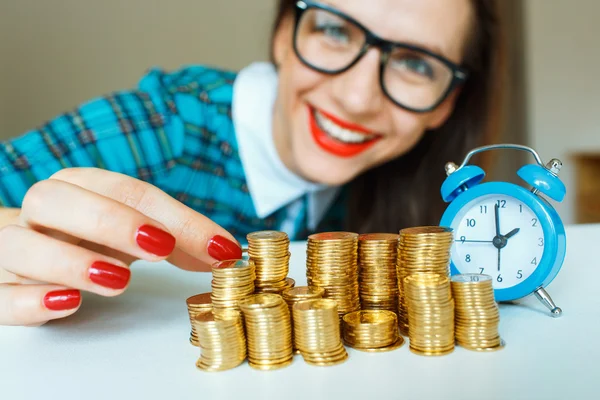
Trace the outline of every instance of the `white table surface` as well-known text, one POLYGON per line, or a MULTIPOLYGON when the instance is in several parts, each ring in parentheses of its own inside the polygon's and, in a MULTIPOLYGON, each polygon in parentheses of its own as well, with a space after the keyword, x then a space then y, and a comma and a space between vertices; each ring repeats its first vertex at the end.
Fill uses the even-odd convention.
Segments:
MULTIPOLYGON (((508 345, 502 351, 486 354, 468 351, 459 347, 452 354, 441 357, 425 357, 411 354, 407 344, 394 352, 370 354, 349 349, 349 359, 343 364, 332 367, 310 367, 298 355, 291 366, 277 371, 263 372, 254 370, 245 363, 233 370, 215 373, 202 372, 194 367, 200 351, 188 342, 190 328, 185 299, 194 294, 210 291, 210 274, 183 271, 165 263, 134 263, 131 288, 119 298, 106 298, 85 294, 81 310, 73 317, 38 328, 0 327, 0 399, 172 399, 273 398, 277 396, 308 399, 330 398, 467 399, 600 399, 600 312, 598 249, 600 245, 600 225, 581 225, 567 227, 568 252, 563 269, 547 290, 564 312, 562 318, 552 319, 545 308, 532 296, 515 305, 501 305, 500 333, 508 345)), ((299 286, 305 284, 304 243, 293 243, 290 273, 299 286)))

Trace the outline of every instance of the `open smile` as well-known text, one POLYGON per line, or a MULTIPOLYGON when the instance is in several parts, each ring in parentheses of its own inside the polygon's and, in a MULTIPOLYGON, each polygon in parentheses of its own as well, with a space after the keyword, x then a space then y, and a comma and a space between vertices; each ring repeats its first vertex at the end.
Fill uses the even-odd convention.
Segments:
POLYGON ((334 155, 342 157, 351 157, 359 154, 365 151, 379 140, 381 136, 359 125, 344 121, 325 112, 309 106, 310 127, 313 138, 322 149, 334 155))

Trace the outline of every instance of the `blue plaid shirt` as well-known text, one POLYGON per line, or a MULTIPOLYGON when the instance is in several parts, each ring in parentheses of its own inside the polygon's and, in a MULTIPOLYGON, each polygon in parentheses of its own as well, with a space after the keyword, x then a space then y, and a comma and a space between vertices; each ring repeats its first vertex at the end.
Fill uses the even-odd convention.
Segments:
MULTIPOLYGON (((181 202, 210 218, 243 242, 249 232, 268 229, 279 229, 286 215, 286 208, 281 209, 265 218, 258 218, 247 186, 243 167, 239 157, 232 116, 232 89, 236 73, 200 66, 191 66, 169 73, 156 69, 151 70, 141 81, 137 89, 119 92, 84 103, 72 111, 60 115, 36 129, 14 139, 0 143, 0 202, 7 207, 19 207, 28 188, 36 182, 47 178, 59 169, 71 167, 96 167, 126 174, 153 184, 181 202)), ((324 218, 318 230, 340 230, 342 225, 342 208, 339 201, 324 218)), ((306 222, 306 200, 298 213, 292 239, 304 239, 309 233, 306 222)))

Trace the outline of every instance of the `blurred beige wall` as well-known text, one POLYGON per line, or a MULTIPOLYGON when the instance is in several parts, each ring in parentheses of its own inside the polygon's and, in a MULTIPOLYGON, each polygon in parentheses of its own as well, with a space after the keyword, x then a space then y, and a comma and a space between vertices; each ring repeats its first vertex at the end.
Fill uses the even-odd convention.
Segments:
POLYGON ((132 87, 149 67, 158 66, 173 69, 185 64, 210 64, 237 70, 253 60, 262 60, 268 58, 268 41, 276 0, 270 0, 0 0, 0 138, 15 136, 86 100, 113 90, 132 87))
POLYGON ((600 153, 600 47, 598 43, 600 36, 600 25, 597 21, 600 14, 600 0, 526 0, 525 5, 525 34, 526 74, 529 141, 545 161, 555 157, 561 159, 564 165, 561 176, 567 188, 567 197, 557 208, 567 224, 574 221, 575 199, 575 180, 574 161, 570 156, 579 151, 600 153))

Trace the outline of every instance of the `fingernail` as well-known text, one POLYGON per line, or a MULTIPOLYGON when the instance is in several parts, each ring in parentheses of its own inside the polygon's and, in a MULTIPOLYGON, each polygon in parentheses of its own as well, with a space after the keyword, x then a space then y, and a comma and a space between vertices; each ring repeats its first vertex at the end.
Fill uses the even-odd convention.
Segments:
POLYGON ((99 261, 93 263, 89 270, 89 278, 95 283, 101 286, 112 289, 122 289, 126 287, 129 281, 131 273, 129 269, 104 262, 99 261))
POLYGON ((237 244, 226 238, 219 235, 215 235, 208 243, 208 252, 210 256, 219 261, 225 260, 236 259, 241 259, 242 255, 242 250, 237 244))
POLYGON ((81 295, 79 290, 61 290, 49 292, 44 296, 43 301, 44 306, 49 310, 56 311, 61 311, 73 309, 78 307, 81 301, 81 295))
POLYGON ((158 228, 148 225, 143 225, 136 231, 136 240, 139 246, 146 251, 152 254, 162 257, 169 255, 175 247, 175 238, 170 234, 158 228))

